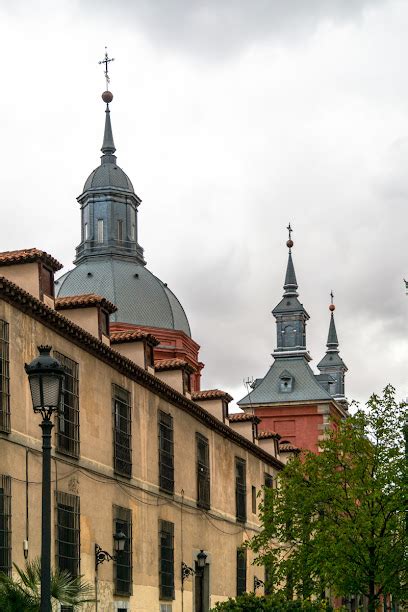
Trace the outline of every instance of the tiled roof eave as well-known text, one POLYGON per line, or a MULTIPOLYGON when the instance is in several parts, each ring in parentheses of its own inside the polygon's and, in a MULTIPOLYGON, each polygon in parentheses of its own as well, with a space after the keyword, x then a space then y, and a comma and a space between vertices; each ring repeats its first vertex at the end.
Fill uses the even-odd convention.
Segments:
POLYGON ((134 363, 100 341, 95 337, 70 321, 13 283, 0 276, 0 298, 37 320, 47 327, 103 361, 118 371, 191 415, 224 437, 233 441, 266 463, 280 470, 284 467, 282 463, 274 457, 264 451, 214 417, 210 413, 134 363))

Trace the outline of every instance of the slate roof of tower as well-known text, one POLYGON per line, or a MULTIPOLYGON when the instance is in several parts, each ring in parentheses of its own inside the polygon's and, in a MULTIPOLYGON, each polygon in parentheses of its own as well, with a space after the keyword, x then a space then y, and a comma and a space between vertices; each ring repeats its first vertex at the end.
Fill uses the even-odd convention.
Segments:
POLYGON ((134 193, 134 189, 131 181, 124 171, 114 163, 104 163, 96 168, 89 176, 84 185, 83 191, 102 189, 107 187, 129 191, 134 193))
POLYGON ((241 406, 248 405, 283 403, 304 401, 327 400, 332 399, 331 395, 325 391, 315 378, 315 375, 304 357, 301 356, 297 357, 280 357, 274 361, 268 372, 262 381, 246 396, 237 403, 241 406), (293 390, 290 392, 282 392, 280 389, 280 376, 286 370, 293 376, 293 390))
POLYGON ((166 285, 144 266, 134 261, 109 258, 90 257, 58 279, 56 287, 59 297, 89 293, 101 295, 117 306, 117 311, 111 315, 111 322, 131 323, 135 325, 180 330, 191 336, 190 326, 183 308, 177 298, 166 285))

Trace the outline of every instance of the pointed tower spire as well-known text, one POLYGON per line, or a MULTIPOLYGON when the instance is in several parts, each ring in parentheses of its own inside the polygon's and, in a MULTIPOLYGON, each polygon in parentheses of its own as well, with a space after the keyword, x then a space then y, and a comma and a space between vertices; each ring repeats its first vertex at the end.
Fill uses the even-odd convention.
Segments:
POLYGON ((334 312, 335 308, 334 301, 334 295, 332 290, 330 294, 331 299, 331 303, 329 307, 331 314, 329 329, 328 337, 326 347, 327 345, 328 352, 339 352, 339 345, 336 328, 334 318, 334 312))
MULTIPOLYGON (((112 129, 111 125, 109 104, 107 101, 106 106, 106 111, 104 135, 103 142, 101 150, 104 155, 113 155, 116 150, 114 143, 112 129)), ((113 97, 110 91, 107 91, 102 94, 102 98, 106 103, 106 100, 112 101, 113 97)))
POLYGON ((141 200, 135 192, 131 181, 124 171, 117 165, 116 150, 113 138, 109 106, 113 99, 113 95, 109 88, 110 80, 108 70, 110 63, 114 59, 109 57, 105 47, 105 58, 98 63, 104 65, 104 72, 106 83, 106 88, 102 95, 102 99, 106 106, 103 144, 101 149, 102 153, 100 165, 91 172, 84 185, 83 192, 77 199, 81 206, 81 241, 77 249, 76 265, 89 257, 99 257, 103 258, 116 256, 142 265, 146 264, 143 255, 143 249, 138 242, 138 225, 137 214, 141 200))
POLYGON ((310 361, 310 356, 307 351, 306 346, 306 322, 310 317, 298 299, 298 286, 291 253, 292 248, 294 243, 291 236, 293 231, 290 222, 287 228, 289 235, 286 245, 289 249, 288 260, 285 277, 283 298, 277 306, 273 309, 272 313, 276 319, 277 327, 277 347, 273 354, 276 357, 284 354, 292 356, 303 356, 310 361))
POLYGON ((326 354, 317 366, 321 374, 328 375, 331 380, 327 381, 323 381, 323 385, 327 383, 329 392, 337 399, 341 401, 345 400, 344 396, 345 394, 345 374, 348 369, 339 354, 339 343, 335 324, 334 315, 335 308, 333 290, 330 294, 331 302, 329 306, 330 316, 330 320, 328 336, 326 346, 327 347, 326 354))
POLYGON ((286 244, 289 249, 288 257, 288 261, 285 278, 284 287, 284 297, 291 296, 297 297, 298 295, 297 291, 298 287, 297 281, 292 258, 291 250, 293 246, 293 241, 291 237, 292 230, 290 222, 287 228, 289 237, 286 244))

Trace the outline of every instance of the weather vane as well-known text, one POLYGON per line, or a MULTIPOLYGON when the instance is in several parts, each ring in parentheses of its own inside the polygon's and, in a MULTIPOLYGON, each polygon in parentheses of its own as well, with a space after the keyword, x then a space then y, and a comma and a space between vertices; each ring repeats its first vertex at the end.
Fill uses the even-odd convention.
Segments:
POLYGON ((334 295, 332 289, 330 293, 331 301, 332 306, 334 303, 334 295))
POLYGON ((115 58, 109 58, 107 50, 107 47, 105 47, 105 55, 104 59, 98 62, 99 65, 104 64, 105 66, 105 71, 104 71, 106 82, 106 90, 109 90, 109 86, 110 80, 108 69, 109 69, 109 63, 115 60, 113 59, 115 58))

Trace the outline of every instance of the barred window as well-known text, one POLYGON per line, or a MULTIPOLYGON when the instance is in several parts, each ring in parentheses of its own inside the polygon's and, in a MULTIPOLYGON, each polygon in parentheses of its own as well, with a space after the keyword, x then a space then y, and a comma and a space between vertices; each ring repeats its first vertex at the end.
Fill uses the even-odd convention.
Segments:
POLYGON ((235 457, 235 469, 236 491, 236 515, 237 521, 245 522, 247 517, 246 514, 246 464, 245 460, 235 457))
POLYGON ((247 554, 247 550, 239 548, 237 550, 237 573, 236 592, 237 596, 241 595, 246 592, 246 576, 247 554))
MULTIPOLYGON (((123 508, 118 506, 113 506, 114 518, 114 535, 123 532, 126 536, 124 550, 118 553, 114 562, 114 573, 115 595, 132 595, 132 514, 130 509, 123 508)), ((112 550, 115 550, 114 545, 112 550)))
POLYGON ((131 396, 129 392, 117 385, 113 384, 112 389, 113 414, 114 426, 114 469, 116 473, 129 477, 132 475, 132 457, 131 434, 131 396))
POLYGON ((75 495, 57 491, 56 494, 56 549, 57 565, 60 570, 68 570, 72 576, 78 576, 80 573, 80 498, 75 495))
POLYGON ((174 586, 174 524, 170 522, 160 520, 159 523, 159 577, 160 599, 165 600, 175 599, 174 586))
POLYGON ((12 567, 11 560, 11 476, 0 475, 0 480, 0 571, 10 575, 12 567))
POLYGON ((174 493, 174 454, 173 431, 173 419, 171 415, 163 412, 159 410, 159 486, 161 490, 170 493, 174 493))
POLYGON ((197 432, 196 437, 197 459, 197 505, 208 510, 210 507, 210 476, 209 453, 209 446, 208 439, 197 432))
POLYGON ((58 419, 57 436, 57 450, 75 457, 79 457, 79 364, 54 350, 54 357, 61 363, 65 373, 63 387, 63 395, 58 419))
POLYGON ((6 432, 10 432, 10 391, 9 368, 9 325, 7 322, 0 320, 0 431, 6 432))

